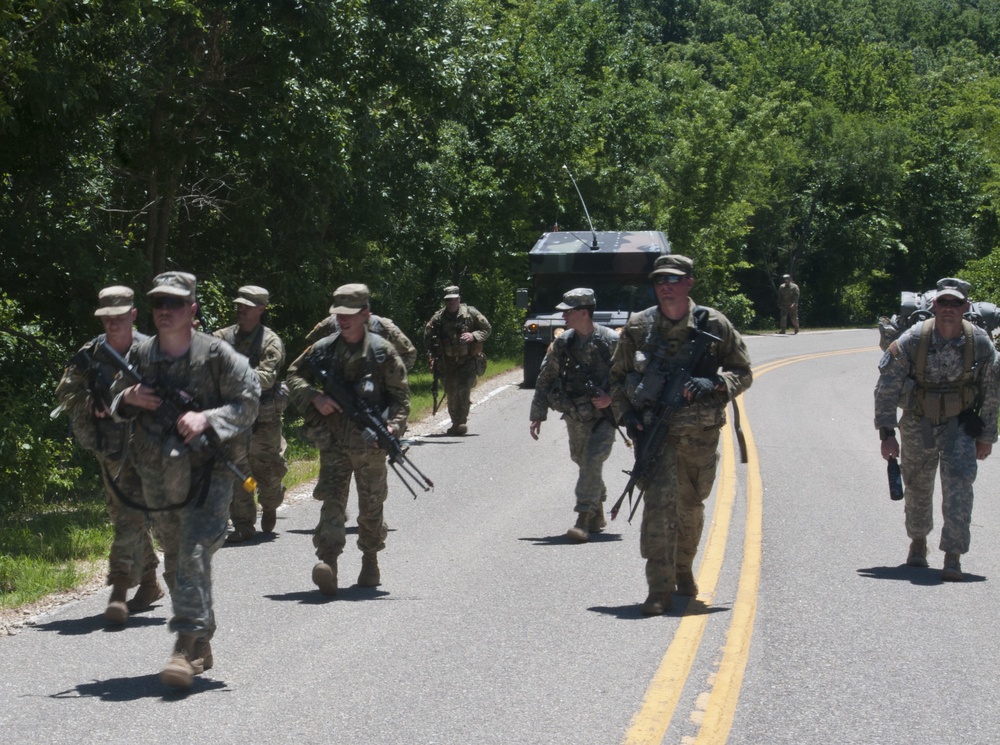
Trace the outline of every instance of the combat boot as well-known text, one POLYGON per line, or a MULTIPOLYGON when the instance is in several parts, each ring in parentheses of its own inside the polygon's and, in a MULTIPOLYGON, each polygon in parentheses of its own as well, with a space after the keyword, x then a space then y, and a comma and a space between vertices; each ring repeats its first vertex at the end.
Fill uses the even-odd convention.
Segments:
POLYGON ((960 561, 960 555, 957 553, 945 553, 944 564, 942 572, 942 580, 950 582, 960 582, 965 580, 965 576, 962 571, 960 561))
POLYGON ((589 526, 589 532, 594 533, 598 533, 606 528, 607 524, 603 508, 601 505, 592 515, 589 526))
POLYGON ((156 568, 147 571, 141 578, 139 587, 132 599, 128 600, 127 607, 130 612, 134 612, 146 609, 151 606, 153 602, 163 597, 164 591, 157 578, 156 568))
POLYGON ((678 565, 676 569, 676 591, 678 595, 690 597, 695 597, 699 594, 699 589, 693 575, 692 567, 689 565, 678 565))
POLYGON ((228 543, 237 543, 244 542, 254 537, 256 533, 255 525, 244 525, 238 527, 234 526, 234 531, 227 536, 226 541, 228 543))
POLYGON ((276 525, 276 508, 272 509, 262 508, 261 525, 261 531, 264 533, 272 533, 276 525))
POLYGON ((650 616, 657 616, 662 615, 671 609, 671 599, 669 593, 650 593, 640 609, 643 615, 650 616))
POLYGON ((376 587, 380 585, 380 572, 376 553, 364 553, 362 559, 362 566, 361 571, 358 577, 357 584, 362 587, 376 587))
MULTIPOLYGON (((209 638, 199 637, 195 642, 193 648, 193 655, 200 663, 201 672, 211 669, 214 663, 212 651, 209 638)), ((198 663, 193 666, 197 669, 198 663)))
POLYGON ((201 673, 204 669, 200 659, 194 656, 194 646, 197 640, 191 635, 183 634, 178 635, 173 652, 165 667, 160 674, 160 680, 163 684, 180 689, 188 689, 192 686, 194 675, 201 673), (196 667, 193 661, 198 663, 196 667))
POLYGON ((312 580, 317 586, 323 595, 334 596, 337 594, 337 568, 335 560, 334 563, 320 562, 314 565, 312 572, 312 580))
POLYGON ((107 607, 104 613, 105 619, 110 623, 118 625, 122 625, 126 623, 129 614, 129 610, 126 599, 129 583, 128 579, 117 579, 113 581, 112 590, 107 607))
POLYGON ((928 551, 926 538, 912 539, 910 546, 906 562, 907 566, 924 568, 928 567, 927 555, 928 551))
POLYGON ((573 540, 581 543, 589 541, 589 527, 591 516, 590 512, 579 512, 575 525, 567 531, 567 536, 573 540))

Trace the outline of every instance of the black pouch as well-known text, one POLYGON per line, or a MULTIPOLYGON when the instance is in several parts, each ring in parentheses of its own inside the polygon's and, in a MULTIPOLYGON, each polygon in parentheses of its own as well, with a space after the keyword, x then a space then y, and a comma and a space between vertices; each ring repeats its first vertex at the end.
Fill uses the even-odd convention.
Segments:
POLYGON ((958 421, 966 435, 971 438, 976 439, 982 435, 985 426, 983 421, 978 412, 971 409, 966 409, 958 414, 958 421))

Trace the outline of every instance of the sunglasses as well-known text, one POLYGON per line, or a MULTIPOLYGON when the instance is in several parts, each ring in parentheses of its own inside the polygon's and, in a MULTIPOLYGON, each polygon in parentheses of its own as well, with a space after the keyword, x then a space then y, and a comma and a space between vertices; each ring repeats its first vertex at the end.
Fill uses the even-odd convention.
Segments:
POLYGON ((656 285, 671 284, 671 285, 678 284, 688 277, 687 275, 661 274, 654 277, 654 282, 656 285))
POLYGON ((965 301, 955 298, 948 298, 940 298, 935 301, 938 306, 942 307, 957 308, 962 307, 965 303, 965 301))
POLYGON ((176 310, 186 306, 190 303, 184 298, 166 296, 168 297, 159 296, 153 298, 151 302, 152 308, 157 309, 163 309, 176 310))

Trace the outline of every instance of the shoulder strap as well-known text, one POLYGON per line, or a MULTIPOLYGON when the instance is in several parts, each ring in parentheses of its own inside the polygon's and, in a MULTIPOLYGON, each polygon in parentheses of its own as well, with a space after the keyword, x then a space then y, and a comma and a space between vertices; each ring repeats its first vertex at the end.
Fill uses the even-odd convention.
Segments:
POLYGON ((915 376, 918 382, 923 382, 925 378, 926 365, 934 326, 934 318, 928 318, 923 323, 921 328, 915 365, 915 376))
POLYGON ((964 354, 963 359, 964 365, 963 380, 968 382, 974 377, 973 370, 975 363, 975 337, 972 323, 967 320, 963 319, 962 323, 963 327, 964 341, 964 354))

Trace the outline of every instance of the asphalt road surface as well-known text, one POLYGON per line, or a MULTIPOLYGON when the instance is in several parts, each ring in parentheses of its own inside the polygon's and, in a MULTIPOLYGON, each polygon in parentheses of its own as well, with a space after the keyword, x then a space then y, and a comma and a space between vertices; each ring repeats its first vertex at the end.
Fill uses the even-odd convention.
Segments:
MULTIPOLYGON (((575 476, 562 423, 550 418, 536 443, 527 435, 530 391, 519 389, 517 373, 476 391, 468 436, 446 436, 446 419, 421 424, 409 455, 437 486, 414 501, 392 474, 386 514, 392 529, 380 559, 383 585, 373 590, 351 586, 361 566, 353 534, 340 561, 341 593, 334 599, 323 598, 309 580, 319 503, 306 497, 281 508, 275 537, 223 548, 215 559, 215 664, 186 695, 165 690, 156 677, 172 646, 168 602, 132 617, 124 630, 107 630, 102 619, 107 591, 61 606, 0 641, 0 729, 4 743, 398 743, 408 745, 502 743, 600 744, 619 743, 995 743, 1000 741, 995 622, 1000 606, 989 580, 1000 575, 998 492, 1000 451, 980 467, 966 584, 943 584, 935 529, 929 569, 907 569, 902 503, 890 501, 872 417, 872 391, 877 375, 877 331, 865 330, 748 338, 756 382, 740 402, 750 461, 741 465, 730 428, 724 431, 719 473, 696 569, 702 595, 695 599, 676 598, 670 615, 644 619, 638 608, 646 593, 637 524, 622 516, 585 546, 569 541, 575 476)), ((604 472, 611 500, 621 492, 632 458, 619 440, 604 472)))

